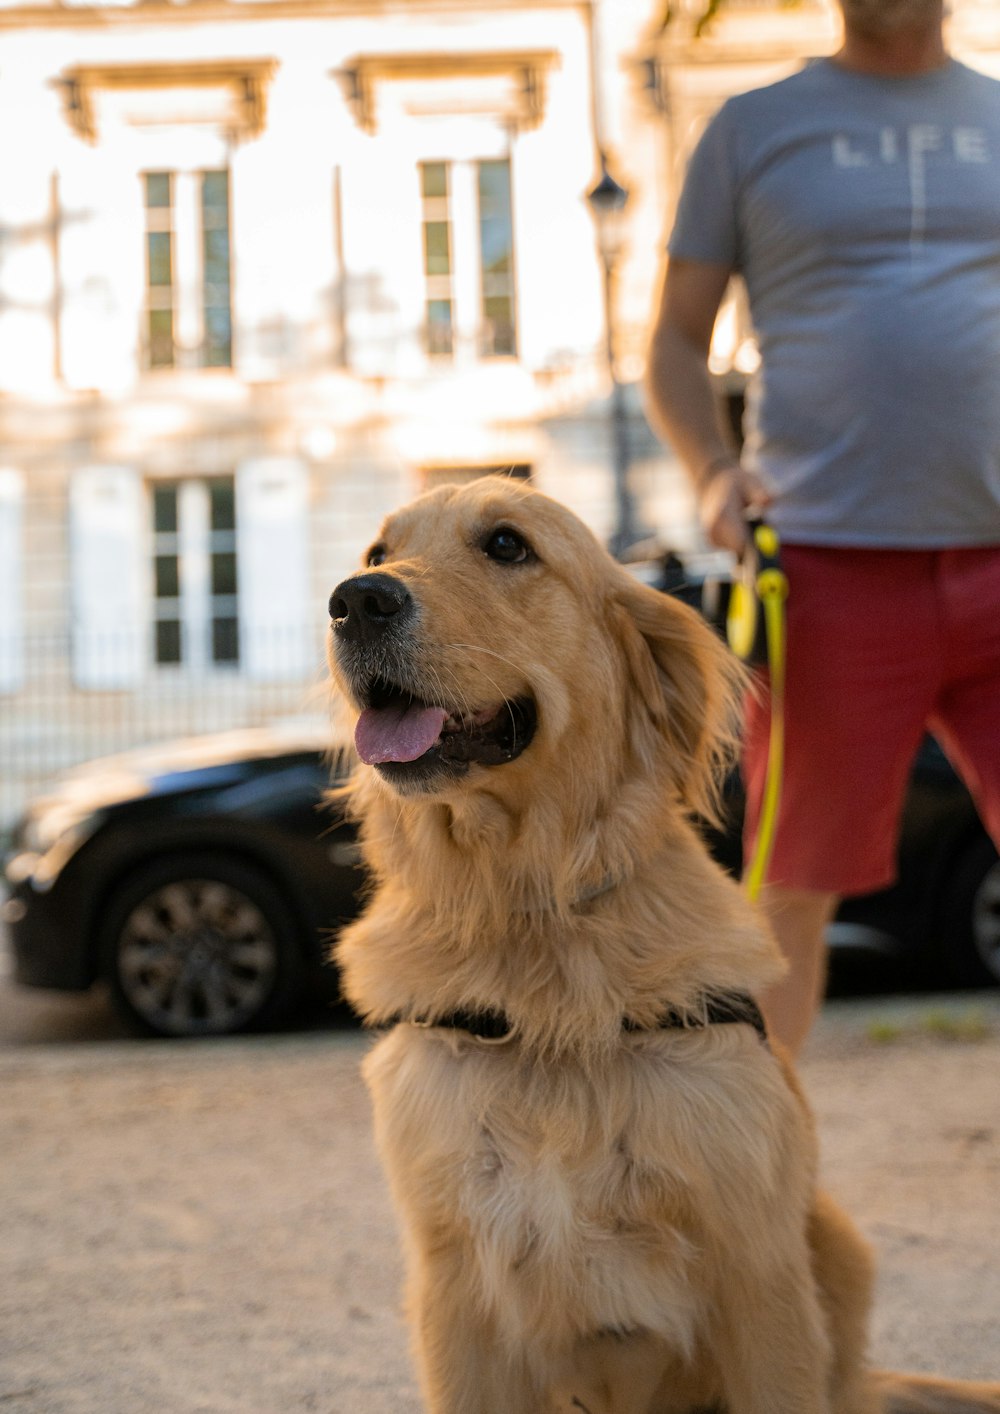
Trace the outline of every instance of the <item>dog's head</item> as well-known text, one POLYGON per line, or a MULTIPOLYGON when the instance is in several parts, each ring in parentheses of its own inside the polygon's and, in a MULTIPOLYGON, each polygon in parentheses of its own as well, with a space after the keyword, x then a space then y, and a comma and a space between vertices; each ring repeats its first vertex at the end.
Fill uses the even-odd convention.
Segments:
POLYGON ((710 807, 718 765, 729 743, 740 669, 712 632, 687 607, 641 584, 615 563, 580 520, 561 504, 516 482, 490 476, 468 485, 436 489, 387 518, 360 571, 342 582, 330 595, 332 676, 357 714, 355 737, 358 753, 399 796, 438 797, 480 784, 500 794, 530 779, 534 791, 558 791, 581 776, 603 777, 608 791, 639 774, 702 814, 710 807))

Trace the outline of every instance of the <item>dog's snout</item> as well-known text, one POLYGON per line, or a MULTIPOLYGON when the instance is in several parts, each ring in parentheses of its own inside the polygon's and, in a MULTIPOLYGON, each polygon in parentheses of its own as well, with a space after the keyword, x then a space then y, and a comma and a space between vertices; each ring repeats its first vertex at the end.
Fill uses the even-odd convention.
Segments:
POLYGON ((404 624, 414 608, 412 598, 404 583, 390 575, 382 573, 357 575, 344 581, 331 593, 329 611, 336 632, 345 639, 355 641, 376 638, 390 627, 404 624))

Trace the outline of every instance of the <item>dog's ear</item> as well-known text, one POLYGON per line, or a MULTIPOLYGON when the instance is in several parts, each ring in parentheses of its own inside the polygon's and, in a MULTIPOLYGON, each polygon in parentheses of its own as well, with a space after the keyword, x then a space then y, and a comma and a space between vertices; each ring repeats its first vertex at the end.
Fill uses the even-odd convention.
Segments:
POLYGON ((716 821, 721 781, 735 754, 746 674, 742 664, 693 609, 666 594, 630 579, 625 573, 612 604, 614 630, 624 652, 629 678, 654 731, 669 748, 670 767, 681 801, 695 813, 716 821))

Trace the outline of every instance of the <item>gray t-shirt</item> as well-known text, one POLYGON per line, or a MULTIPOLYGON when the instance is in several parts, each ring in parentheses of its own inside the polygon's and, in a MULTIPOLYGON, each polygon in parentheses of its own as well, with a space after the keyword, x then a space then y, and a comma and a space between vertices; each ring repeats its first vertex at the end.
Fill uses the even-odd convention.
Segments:
POLYGON ((928 75, 876 79, 821 59, 777 84, 731 98, 713 118, 692 158, 669 248, 678 257, 729 265, 745 278, 763 363, 748 392, 745 459, 775 492, 773 522, 787 540, 806 544, 905 547, 1000 545, 1000 84, 954 61, 928 75))

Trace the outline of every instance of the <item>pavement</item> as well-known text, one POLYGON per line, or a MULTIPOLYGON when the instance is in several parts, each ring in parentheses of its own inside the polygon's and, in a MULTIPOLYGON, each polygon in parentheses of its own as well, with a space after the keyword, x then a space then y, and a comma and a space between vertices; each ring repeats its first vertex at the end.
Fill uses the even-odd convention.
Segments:
MULTIPOLYGON (((0 984, 0 1114, 6 1157, 0 1171, 0 1408, 7 1414, 415 1414, 420 1410, 399 1309, 400 1261, 396 1231, 372 1142, 368 1104, 357 1070, 368 1040, 354 1028, 324 1019, 284 1035, 203 1043, 138 1041, 125 1036, 103 997, 55 997, 0 984)), ((1000 1379, 1000 992, 960 996, 827 1002, 801 1068, 819 1120, 824 1181, 856 1219, 878 1253, 880 1271, 872 1349, 878 1364, 1000 1379)))

